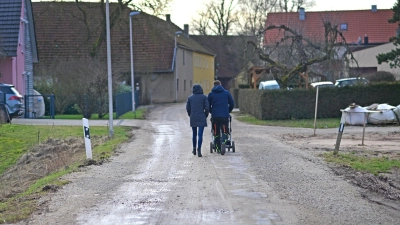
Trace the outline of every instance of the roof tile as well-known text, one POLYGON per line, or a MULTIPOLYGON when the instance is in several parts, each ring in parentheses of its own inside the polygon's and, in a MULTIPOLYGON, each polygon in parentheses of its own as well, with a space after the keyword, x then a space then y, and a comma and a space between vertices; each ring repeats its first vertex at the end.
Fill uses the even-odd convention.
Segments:
MULTIPOLYGON (((56 58, 60 58, 64 60, 68 60, 72 59, 90 57, 88 47, 92 44, 96 42, 101 26, 102 14, 100 10, 99 3, 90 3, 80 4, 87 16, 86 22, 89 26, 92 34, 88 37, 87 26, 84 24, 82 12, 78 10, 76 3, 72 2, 32 2, 33 7, 38 50, 41 62, 49 65, 56 58)), ((140 14, 132 17, 134 66, 136 72, 163 71, 170 71, 172 68, 172 63, 174 48, 174 34, 181 29, 172 23, 165 21, 142 12, 140 14)), ((113 70, 122 73, 126 73, 130 72, 130 32, 129 19, 130 8, 125 8, 121 17, 111 29, 111 47, 113 70)), ((188 48, 200 51, 206 51, 202 46, 198 46, 193 40, 179 41, 183 45, 187 45, 188 48)), ((106 61, 106 45, 105 41, 101 45, 98 57, 102 61, 106 61)), ((110 13, 118 6, 114 3, 110 3, 110 13)))
MULTIPOLYGON (((337 11, 305 12, 305 20, 301 21, 297 12, 287 13, 269 13, 266 23, 267 26, 272 25, 287 25, 304 34, 305 37, 317 40, 323 40, 324 29, 323 24, 324 21, 328 21, 340 27, 340 24, 347 24, 347 30, 342 30, 347 43, 356 43, 359 37, 363 37, 367 34, 369 43, 385 43, 389 42, 389 38, 396 35, 397 24, 388 23, 388 21, 393 15, 393 11, 389 9, 383 9, 376 12, 369 10, 337 11)), ((276 30, 270 30, 265 33, 265 40, 269 43, 275 43, 278 39, 282 37, 282 33, 275 29, 276 30)))
POLYGON ((3 51, 9 56, 16 56, 17 54, 18 41, 20 21, 22 2, 22 0, 1 0, 0 3, 0 45, 3 51))

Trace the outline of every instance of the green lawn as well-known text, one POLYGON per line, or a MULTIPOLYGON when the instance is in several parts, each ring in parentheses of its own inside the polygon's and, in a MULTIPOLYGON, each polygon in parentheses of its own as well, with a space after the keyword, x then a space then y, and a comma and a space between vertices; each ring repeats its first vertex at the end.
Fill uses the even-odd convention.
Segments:
MULTIPOLYGON (((83 143, 83 128, 80 126, 41 126, 25 125, 3 124, 0 128, 0 174, 17 163, 19 159, 34 146, 41 142, 50 139, 64 139, 72 137, 82 138, 83 143)), ((0 224, 5 223, 12 223, 26 218, 37 209, 37 200, 41 195, 45 195, 47 192, 42 190, 44 186, 51 185, 61 186, 69 182, 59 179, 61 176, 74 171, 80 166, 86 157, 83 152, 82 157, 76 157, 78 161, 74 161, 64 167, 60 170, 54 171, 47 176, 39 179, 23 192, 13 196, 9 196, 0 203, 0 224)), ((118 146, 129 139, 132 127, 118 126, 114 127, 114 135, 112 139, 108 138, 108 127, 100 126, 91 126, 90 133, 92 137, 106 137, 106 141, 98 145, 92 144, 92 158, 96 161, 104 160, 110 157, 118 146)))
MULTIPOLYGON (((302 119, 280 120, 260 120, 249 114, 239 113, 238 113, 236 117, 237 120, 247 123, 256 125, 273 126, 287 127, 310 128, 314 128, 314 119, 302 119)), ((316 128, 335 128, 339 127, 340 123, 340 118, 325 118, 321 119, 317 119, 316 122, 316 128)))
MULTIPOLYGON (((144 119, 145 117, 146 109, 140 109, 133 112, 131 111, 124 114, 119 117, 118 119, 144 119)), ((83 117, 83 116, 79 114, 75 114, 71 115, 64 114, 62 115, 55 115, 55 119, 72 119, 76 120, 84 118, 83 117)), ((107 120, 109 119, 109 115, 108 114, 103 117, 104 118, 99 119, 98 114, 93 114, 91 118, 89 119, 94 120, 107 120)), ((41 118, 43 118, 47 119, 51 117, 49 116, 45 116, 41 118)), ((114 113, 113 118, 114 119, 116 119, 116 113, 114 113)))
POLYGON ((391 159, 387 157, 378 157, 363 155, 357 155, 354 153, 340 153, 336 155, 332 153, 325 153, 324 156, 326 161, 331 162, 342 165, 348 166, 356 170, 361 171, 365 171, 377 175, 380 173, 385 173, 389 172, 393 168, 400 168, 400 161, 395 159, 391 159))
MULTIPOLYGON (((83 137, 83 128, 80 126, 42 126, 7 124, 0 125, 0 174, 8 168, 16 163, 18 159, 32 147, 49 138, 56 139, 65 139, 68 137, 83 137)), ((114 138, 110 140, 106 143, 93 149, 95 158, 96 150, 105 148, 104 151, 111 152, 115 146, 122 142, 127 140, 127 136, 130 128, 117 126, 114 129, 114 138)), ((91 136, 108 136, 108 127, 92 126, 90 128, 91 136)))

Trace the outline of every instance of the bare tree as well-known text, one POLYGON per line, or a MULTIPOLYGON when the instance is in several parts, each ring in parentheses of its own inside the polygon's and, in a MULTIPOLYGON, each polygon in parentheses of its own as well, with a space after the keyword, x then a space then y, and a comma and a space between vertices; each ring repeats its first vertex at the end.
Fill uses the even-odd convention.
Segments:
POLYGON ((273 30, 279 30, 282 34, 282 38, 273 46, 269 46, 265 49, 259 48, 257 43, 252 42, 248 42, 249 45, 254 47, 256 54, 258 54, 261 60, 265 62, 267 68, 271 70, 275 80, 284 88, 288 87, 288 83, 300 74, 307 72, 309 68, 314 65, 334 59, 338 60, 355 60, 348 48, 346 41, 342 33, 339 31, 338 26, 333 24, 329 21, 323 21, 324 31, 324 39, 319 42, 318 41, 309 39, 301 35, 301 33, 285 25, 272 25, 265 28, 261 34, 273 30), (351 55, 349 59, 342 53, 345 51, 351 55))
POLYGON ((265 20, 266 22, 268 12, 274 9, 277 3, 277 0, 239 0, 240 12, 240 18, 238 22, 240 32, 246 35, 254 35, 254 36, 263 30, 265 25, 265 20))
POLYGON ((55 95, 55 107, 57 113, 63 114, 71 104, 75 103, 84 117, 89 118, 94 113, 98 113, 100 118, 104 117, 105 113, 103 112, 107 112, 107 85, 106 66, 95 59, 90 59, 86 60, 80 59, 79 60, 65 61, 56 61, 51 65, 50 72, 44 71, 39 71, 39 76, 35 76, 35 88, 42 93, 51 93, 55 95))
POLYGON ((276 12, 294 12, 299 11, 300 8, 310 8, 315 5, 315 1, 313 0, 277 0, 277 3, 274 8, 276 12))
POLYGON ((209 34, 222 36, 226 36, 231 33, 235 25, 238 21, 238 11, 236 8, 236 0, 212 0, 205 6, 205 10, 199 12, 199 19, 194 19, 191 24, 195 31, 203 35, 209 35, 209 34))

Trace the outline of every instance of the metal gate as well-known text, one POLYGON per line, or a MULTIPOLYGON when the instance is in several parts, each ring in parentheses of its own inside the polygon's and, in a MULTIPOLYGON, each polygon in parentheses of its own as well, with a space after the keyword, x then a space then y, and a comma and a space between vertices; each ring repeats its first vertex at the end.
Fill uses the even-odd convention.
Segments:
MULTIPOLYGON (((115 104, 116 118, 132 110, 132 92, 124 92, 126 93, 117 94, 115 98, 115 104)), ((140 104, 139 100, 140 98, 140 92, 141 91, 137 90, 135 92, 135 110, 140 104)))

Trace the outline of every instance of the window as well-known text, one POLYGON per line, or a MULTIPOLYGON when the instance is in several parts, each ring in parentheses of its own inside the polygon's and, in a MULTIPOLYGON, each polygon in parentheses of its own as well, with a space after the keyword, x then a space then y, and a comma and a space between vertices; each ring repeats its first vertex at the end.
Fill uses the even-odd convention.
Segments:
POLYGON ((340 25, 340 29, 343 30, 348 30, 348 24, 346 23, 341 23, 340 25))
POLYGON ((183 51, 183 65, 185 65, 185 51, 183 51))
POLYGON ((186 91, 186 80, 184 80, 184 91, 186 91))
POLYGON ((179 79, 177 79, 176 82, 176 89, 178 92, 179 88, 179 79))

